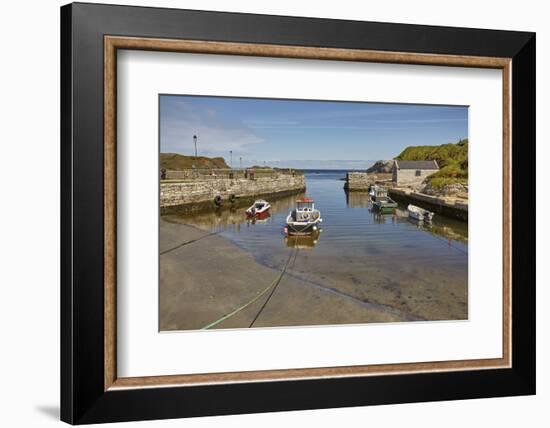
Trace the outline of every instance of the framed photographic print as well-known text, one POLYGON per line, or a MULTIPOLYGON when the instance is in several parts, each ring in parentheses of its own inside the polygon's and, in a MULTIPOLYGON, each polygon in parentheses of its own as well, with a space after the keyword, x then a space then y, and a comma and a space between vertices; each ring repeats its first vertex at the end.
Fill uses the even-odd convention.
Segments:
POLYGON ((75 3, 61 8, 62 246, 61 320, 62 420, 74 424, 535 394, 535 35, 531 33, 75 3))

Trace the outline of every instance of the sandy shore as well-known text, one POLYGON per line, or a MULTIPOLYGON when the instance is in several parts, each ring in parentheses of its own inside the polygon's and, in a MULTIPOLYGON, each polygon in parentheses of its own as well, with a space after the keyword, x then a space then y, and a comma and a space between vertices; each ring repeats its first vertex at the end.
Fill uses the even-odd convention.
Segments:
MULTIPOLYGON (((264 266, 258 263, 253 256, 222 237, 185 224, 171 223, 161 219, 160 226, 160 330, 200 329, 231 313, 256 297, 280 277, 280 281, 268 303, 258 315, 270 294, 270 290, 240 312, 218 324, 213 328, 248 328, 255 318, 253 327, 333 324, 406 321, 412 319, 409 315, 390 306, 376 305, 298 277, 293 271, 292 258, 286 273, 281 278, 281 271, 264 266)), ((288 248, 288 258, 294 249, 288 248)))

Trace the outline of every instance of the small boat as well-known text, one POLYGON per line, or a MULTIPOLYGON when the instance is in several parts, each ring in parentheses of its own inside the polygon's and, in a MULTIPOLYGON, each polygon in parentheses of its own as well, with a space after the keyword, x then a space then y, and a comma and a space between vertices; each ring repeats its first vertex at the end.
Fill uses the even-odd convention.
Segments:
POLYGON ((268 217, 270 214, 271 205, 267 201, 263 200, 256 200, 253 205, 246 210, 246 214, 247 218, 263 219, 268 217))
POLYGON ((434 215, 434 213, 428 210, 412 205, 408 205, 408 209, 409 217, 414 219, 418 221, 421 221, 427 223, 431 223, 434 215))
POLYGON ((379 213, 384 214, 393 213, 394 209, 398 207, 398 204, 392 199, 388 195, 388 190, 384 187, 373 185, 368 193, 372 195, 371 196, 373 207, 379 211, 379 213))
POLYGON ((308 235, 318 231, 322 220, 320 211, 315 208, 313 199, 308 198, 304 198, 296 201, 296 208, 291 211, 287 217, 285 232, 290 236, 308 235))

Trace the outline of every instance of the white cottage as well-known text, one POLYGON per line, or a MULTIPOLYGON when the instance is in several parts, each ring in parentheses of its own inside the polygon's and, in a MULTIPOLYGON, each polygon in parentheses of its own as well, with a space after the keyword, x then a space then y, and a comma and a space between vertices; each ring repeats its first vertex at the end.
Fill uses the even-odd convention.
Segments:
POLYGON ((439 170, 439 166, 435 160, 425 161, 401 161, 395 160, 392 171, 392 178, 394 183, 398 186, 412 186, 421 184, 425 178, 439 170))

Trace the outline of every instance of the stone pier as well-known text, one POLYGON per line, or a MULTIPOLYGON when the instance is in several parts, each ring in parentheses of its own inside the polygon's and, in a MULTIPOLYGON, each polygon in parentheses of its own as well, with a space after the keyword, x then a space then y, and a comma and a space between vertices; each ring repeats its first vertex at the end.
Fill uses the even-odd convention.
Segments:
POLYGON ((392 198, 398 202, 409 204, 413 204, 450 218, 453 218, 462 221, 468 221, 468 204, 467 200, 457 200, 455 199, 429 195, 413 191, 409 189, 390 188, 389 193, 392 198))
POLYGON ((346 176, 346 181, 344 187, 346 190, 353 191, 367 191, 370 185, 374 183, 376 177, 372 175, 367 173, 355 172, 349 172, 346 176))
POLYGON ((242 205, 259 198, 266 199, 300 193, 305 190, 305 177, 300 174, 280 174, 252 179, 248 178, 211 178, 199 177, 194 179, 177 181, 161 181, 160 190, 160 204, 161 214, 165 214, 177 212, 194 212, 204 210, 213 209, 220 205, 242 205))

